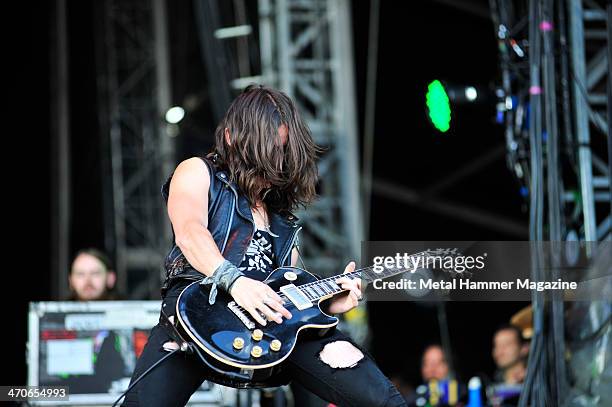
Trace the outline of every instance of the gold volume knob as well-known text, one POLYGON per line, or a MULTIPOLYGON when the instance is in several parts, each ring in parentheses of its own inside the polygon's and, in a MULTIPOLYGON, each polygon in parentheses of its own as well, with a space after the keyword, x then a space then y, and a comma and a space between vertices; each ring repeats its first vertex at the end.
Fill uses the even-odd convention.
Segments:
POLYGON ((274 351, 279 351, 281 347, 281 343, 278 339, 274 339, 270 344, 270 349, 274 351))
POLYGON ((263 335, 263 331, 260 329, 255 329, 252 333, 252 339, 256 341, 258 341, 262 339, 263 335))
POLYGON ((262 352, 262 348, 260 346, 254 345, 251 351, 251 356, 256 358, 261 356, 262 352))
POLYGON ((236 337, 233 341, 233 347, 238 350, 242 349, 244 345, 244 339, 240 337, 236 337))

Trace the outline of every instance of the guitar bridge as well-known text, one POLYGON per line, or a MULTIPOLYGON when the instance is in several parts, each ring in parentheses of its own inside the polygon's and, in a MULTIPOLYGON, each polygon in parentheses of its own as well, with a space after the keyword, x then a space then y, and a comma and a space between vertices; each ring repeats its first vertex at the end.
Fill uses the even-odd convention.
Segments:
POLYGON ((238 304, 234 301, 230 301, 227 306, 243 323, 249 329, 254 329, 255 327, 255 323, 244 313, 240 310, 238 304))

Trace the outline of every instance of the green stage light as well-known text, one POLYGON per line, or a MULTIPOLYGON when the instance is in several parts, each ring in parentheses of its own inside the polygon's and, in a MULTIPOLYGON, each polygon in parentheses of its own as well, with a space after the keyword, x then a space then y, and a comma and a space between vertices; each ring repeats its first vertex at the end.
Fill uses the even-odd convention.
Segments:
POLYGON ((429 84, 426 96, 426 103, 428 110, 428 114, 431 121, 435 128, 444 133, 450 129, 451 113, 449 98, 442 84, 439 80, 435 80, 429 84))

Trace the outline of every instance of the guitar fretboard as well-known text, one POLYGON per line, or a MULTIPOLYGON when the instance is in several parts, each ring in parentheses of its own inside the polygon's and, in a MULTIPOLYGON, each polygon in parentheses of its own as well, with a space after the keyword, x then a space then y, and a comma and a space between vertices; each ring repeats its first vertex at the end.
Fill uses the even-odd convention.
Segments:
POLYGON ((314 302, 322 298, 342 292, 347 290, 338 285, 335 281, 342 277, 346 277, 352 280, 357 279, 361 279, 367 283, 377 280, 385 279, 405 272, 414 270, 415 260, 420 256, 424 255, 427 252, 421 252, 408 257, 408 264, 404 267, 397 267, 379 266, 384 269, 375 272, 375 267, 371 266, 356 270, 349 273, 345 273, 322 279, 309 283, 301 285, 297 287, 307 298, 314 302))

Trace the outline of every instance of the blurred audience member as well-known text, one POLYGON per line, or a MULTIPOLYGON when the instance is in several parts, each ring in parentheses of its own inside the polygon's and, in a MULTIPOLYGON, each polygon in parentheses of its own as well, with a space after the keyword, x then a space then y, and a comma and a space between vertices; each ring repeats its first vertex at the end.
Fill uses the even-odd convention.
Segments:
POLYGON ((494 334, 492 355, 497 368, 495 376, 495 381, 499 383, 510 384, 515 384, 522 383, 526 374, 526 359, 528 352, 528 345, 524 339, 519 328, 513 325, 508 324, 500 327, 494 334))
POLYGON ((424 382, 428 382, 431 380, 437 380, 439 381, 446 380, 449 374, 449 367, 443 350, 441 346, 436 344, 432 344, 425 348, 422 358, 421 369, 421 375, 424 382))
POLYGON ((522 385, 526 375, 526 359, 528 352, 528 344, 525 340, 520 329, 516 325, 506 324, 497 329, 493 337, 493 345, 492 356, 496 365, 497 369, 495 373, 493 383, 487 386, 487 397, 490 405, 499 406, 517 406, 519 402, 522 385))
POLYGON ((107 255, 99 250, 93 248, 89 248, 78 251, 72 263, 69 273, 69 284, 71 292, 70 301, 79 301, 116 300, 118 296, 115 290, 116 278, 116 274, 107 255))
POLYGON ((410 406, 420 406, 427 405, 452 406, 465 401, 466 394, 466 390, 465 386, 455 380, 451 379, 450 369, 443 348, 438 344, 431 344, 424 349, 421 360, 421 374, 422 382, 411 395, 405 397, 410 406))

